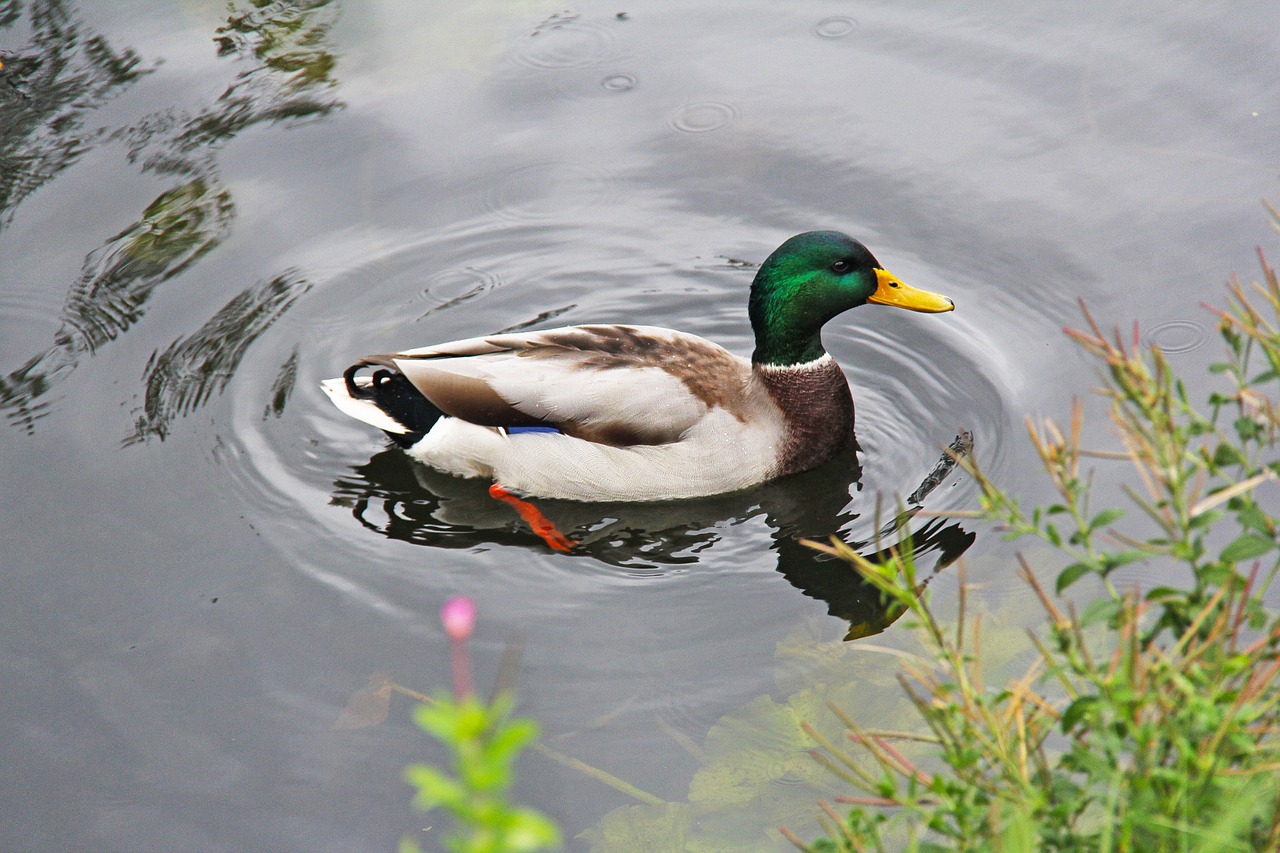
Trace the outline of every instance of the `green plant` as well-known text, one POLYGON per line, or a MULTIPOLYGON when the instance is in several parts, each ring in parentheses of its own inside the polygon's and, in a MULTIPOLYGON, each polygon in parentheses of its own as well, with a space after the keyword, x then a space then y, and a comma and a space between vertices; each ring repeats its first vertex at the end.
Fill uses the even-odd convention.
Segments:
MULTIPOLYGON (((474 623, 474 608, 470 601, 462 597, 446 603, 441 615, 451 642, 455 696, 437 698, 416 708, 416 723, 452 750, 454 776, 427 765, 411 765, 405 769, 405 780, 418 789, 413 802, 423 811, 442 807, 452 813, 460 828, 443 840, 446 848, 454 853, 527 853, 559 845, 558 828, 541 813, 509 803, 508 791, 514 780, 513 764, 520 753, 536 739, 539 730, 533 721, 513 717, 514 699, 509 691, 500 691, 492 701, 484 702, 473 693, 466 644, 474 623)), ((420 849, 410 838, 401 842, 401 853, 420 849)))
POLYGON ((1248 290, 1235 282, 1226 310, 1215 310, 1228 359, 1210 368, 1233 385, 1210 395, 1203 410, 1190 403, 1186 386, 1160 352, 1103 332, 1086 310, 1087 330, 1067 332, 1102 363, 1103 393, 1124 452, 1092 454, 1081 446, 1082 408, 1077 403, 1066 431, 1047 421, 1028 429, 1059 500, 1028 511, 966 461, 981 490, 982 514, 1005 528, 1010 538, 1034 536, 1067 555, 1069 563, 1056 577, 1060 595, 1085 577, 1096 577, 1101 592, 1081 607, 1056 603, 1024 561, 1021 574, 1035 591, 1048 616, 1046 628, 1031 635, 1035 658, 1023 676, 994 689, 983 684, 980 622, 966 618, 963 585, 956 625, 944 625, 916 590, 916 571, 908 553, 873 564, 837 540, 824 549, 844 559, 914 616, 934 657, 906 667, 900 678, 926 728, 934 755, 909 757, 887 738, 868 733, 839 708, 831 707, 869 762, 813 729, 820 760, 860 792, 839 799, 853 808, 843 817, 825 803, 827 838, 800 849, 815 851, 884 850, 891 846, 921 851, 1244 851, 1280 849, 1280 618, 1264 604, 1264 593, 1277 571, 1277 518, 1256 501, 1255 489, 1280 475, 1280 411, 1273 396, 1280 385, 1280 280, 1263 260, 1263 283, 1248 290), (1131 461, 1137 487, 1123 490, 1141 517, 1119 530, 1123 509, 1090 507, 1094 476, 1080 465, 1090 455, 1131 461), (1137 561, 1149 561, 1172 580, 1142 593, 1119 590, 1114 572, 1137 561))

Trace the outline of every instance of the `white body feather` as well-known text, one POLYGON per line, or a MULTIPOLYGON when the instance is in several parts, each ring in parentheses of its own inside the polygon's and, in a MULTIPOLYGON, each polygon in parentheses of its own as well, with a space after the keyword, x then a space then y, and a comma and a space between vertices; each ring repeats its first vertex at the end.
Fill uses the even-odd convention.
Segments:
POLYGON ((574 500, 648 501, 706 496, 747 488, 773 476, 783 429, 740 423, 721 409, 709 412, 678 441, 660 445, 611 446, 555 433, 507 433, 498 429, 478 426, 455 418, 442 418, 424 438, 408 449, 410 456, 459 476, 491 478, 506 487, 537 496, 574 500))
MULTIPOLYGON (((576 500, 646 501, 697 497, 744 489, 775 476, 786 432, 785 420, 747 361, 702 338, 656 327, 576 327, 523 334, 470 339, 394 354, 390 360, 420 389, 479 383, 517 411, 535 418, 591 429, 622 429, 665 434, 661 443, 610 443, 550 432, 510 432, 500 427, 479 425, 457 417, 442 417, 407 453, 422 462, 459 476, 492 478, 507 488, 542 497, 576 500), (556 343, 577 335, 628 335, 623 342, 640 340, 645 349, 637 354, 568 347, 556 343)), ((341 411, 386 431, 408 432, 369 400, 351 398, 342 379, 326 381, 322 387, 341 411)))

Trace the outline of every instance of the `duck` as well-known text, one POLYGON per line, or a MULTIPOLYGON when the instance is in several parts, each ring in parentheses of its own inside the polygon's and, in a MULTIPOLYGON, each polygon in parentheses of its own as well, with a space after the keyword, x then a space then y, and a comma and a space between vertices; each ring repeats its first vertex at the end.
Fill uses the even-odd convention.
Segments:
POLYGON ((583 325, 483 336, 358 358, 340 377, 323 381, 322 389, 340 411, 383 431, 413 459, 456 476, 492 480, 491 493, 591 502, 679 500, 735 492, 818 467, 855 447, 853 395, 842 369, 821 344, 823 325, 847 310, 870 303, 935 314, 954 310, 951 298, 911 287, 887 271, 862 242, 837 231, 810 231, 786 239, 757 269, 746 301, 755 347, 749 359, 695 334, 647 325, 583 325))

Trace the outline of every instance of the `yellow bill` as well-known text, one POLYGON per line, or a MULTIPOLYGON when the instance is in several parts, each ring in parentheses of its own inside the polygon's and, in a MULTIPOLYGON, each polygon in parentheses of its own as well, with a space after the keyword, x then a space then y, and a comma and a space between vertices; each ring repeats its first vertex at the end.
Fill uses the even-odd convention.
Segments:
POLYGON ((882 269, 876 269, 877 289, 868 299, 870 303, 888 305, 926 313, 940 313, 954 310, 954 303, 950 298, 934 293, 910 287, 890 273, 882 269))

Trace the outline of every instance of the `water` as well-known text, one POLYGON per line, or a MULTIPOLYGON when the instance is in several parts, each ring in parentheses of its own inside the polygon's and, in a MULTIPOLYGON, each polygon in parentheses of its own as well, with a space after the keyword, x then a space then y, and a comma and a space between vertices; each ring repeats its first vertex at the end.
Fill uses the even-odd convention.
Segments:
MULTIPOLYGON (((478 678, 489 684, 509 643, 521 646, 520 707, 543 722, 548 744, 684 807, 716 761, 681 748, 757 700, 831 682, 871 717, 897 713, 890 650, 911 645, 904 631, 844 644, 845 634, 879 627, 848 585, 794 544, 796 535, 872 537, 877 504, 911 492, 962 429, 992 477, 1044 498, 1021 426, 1024 413, 1059 414, 1092 384, 1090 368, 1058 330, 1079 321, 1078 297, 1102 318, 1134 320, 1191 375, 1217 356, 1207 302, 1231 272, 1252 275, 1254 245, 1272 245, 1259 198, 1276 193, 1276 39, 1269 5, 1124 4, 1080 10, 1045 4, 835 2, 564 7, 538 3, 223 4, 140 1, 126 4, 0 3, 0 399, 4 428, 0 846, 6 849, 383 850, 441 817, 414 815, 398 773, 406 762, 438 756, 398 698, 381 725, 333 731, 346 700, 378 672, 419 690, 444 687, 448 665, 435 613, 446 597, 465 592, 479 603, 478 678), (502 330, 591 322, 671 325, 749 352, 744 298, 753 267, 789 234, 821 227, 851 232, 906 282, 953 297, 957 312, 933 317, 868 307, 836 320, 824 338, 855 386, 863 476, 839 468, 739 496, 649 507, 548 504, 547 513, 585 543, 574 555, 554 555, 480 486, 418 468, 375 433, 332 409, 316 386, 360 355, 502 330)), ((813 800, 831 793, 805 771, 787 770, 760 800, 697 804, 696 830, 736 849, 778 849, 776 823, 813 837, 813 800)), ((519 797, 561 821, 575 849, 607 849, 602 817, 635 801, 573 771, 534 755, 523 763, 519 797)), ((929 529, 935 554, 960 550, 998 629, 1034 616, 998 535, 945 521, 929 529)), ((971 507, 973 485, 952 474, 925 501, 933 510, 971 507)), ((958 580, 948 569, 931 586, 944 602, 958 580)))

